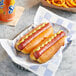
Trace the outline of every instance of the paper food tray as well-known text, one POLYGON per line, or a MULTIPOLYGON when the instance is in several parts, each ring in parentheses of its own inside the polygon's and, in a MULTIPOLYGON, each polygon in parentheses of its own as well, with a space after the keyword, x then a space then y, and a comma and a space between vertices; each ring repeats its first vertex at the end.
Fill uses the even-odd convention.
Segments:
MULTIPOLYGON (((10 58, 11 58, 14 63, 18 64, 26 69, 30 70, 31 72, 30 67, 33 66, 43 66, 44 64, 44 66, 48 64, 50 64, 50 62, 54 59, 55 61, 55 57, 57 59, 58 58, 60 54, 58 56, 58 52, 59 53, 63 50, 64 47, 63 47, 60 49, 61 51, 58 51, 56 55, 51 59, 47 62, 43 64, 35 63, 37 62, 32 62, 29 57, 29 55, 26 55, 20 52, 16 51, 15 47, 14 47, 16 42, 24 35, 37 26, 33 24, 30 26, 30 27, 25 30, 20 34, 13 40, 2 39, 1 42, 1 44, 8 54, 10 58), (29 67, 29 68, 28 69, 28 67, 29 67)), ((56 24, 52 23, 52 25, 54 29, 54 31, 55 33, 59 31, 60 30, 64 30, 68 36, 69 31, 65 28, 56 24), (56 28, 57 28, 57 29, 56 30, 56 28)))

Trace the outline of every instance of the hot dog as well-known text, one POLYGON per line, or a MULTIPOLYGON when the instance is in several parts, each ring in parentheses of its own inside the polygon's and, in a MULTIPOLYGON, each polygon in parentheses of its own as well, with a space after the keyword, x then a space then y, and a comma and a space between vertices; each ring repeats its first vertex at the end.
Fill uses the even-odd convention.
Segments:
POLYGON ((62 31, 60 31, 52 36, 53 37, 50 37, 46 39, 38 46, 30 53, 30 57, 32 61, 33 60, 36 61, 40 63, 44 63, 53 57, 56 52, 60 49, 60 47, 64 45, 66 35, 64 31, 60 30, 62 31))
POLYGON ((53 35, 53 29, 50 23, 43 23, 39 25, 31 31, 22 37, 16 42, 15 47, 17 50, 23 52, 25 54, 29 54, 31 51, 32 50, 37 46, 38 46, 38 44, 46 38, 47 38, 53 35))

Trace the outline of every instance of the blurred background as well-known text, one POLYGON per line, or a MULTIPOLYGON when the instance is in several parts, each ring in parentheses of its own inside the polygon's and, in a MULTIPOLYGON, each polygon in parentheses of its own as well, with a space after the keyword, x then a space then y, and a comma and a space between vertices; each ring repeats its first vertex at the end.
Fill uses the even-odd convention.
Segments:
MULTIPOLYGON (((16 27, 12 27, 4 25, 0 25, 0 38, 6 38, 4 39, 8 38, 6 39, 12 39, 20 32, 26 27, 31 24, 33 23, 34 17, 39 6, 42 6, 39 0, 16 0, 16 6, 21 6, 25 8, 25 9, 21 17, 20 18, 19 22, 17 23, 16 27)), ((32 73, 27 71, 25 71, 19 69, 13 64, 11 60, 6 53, 2 47, 0 45, 0 76, 37 76, 32 73)), ((63 59, 59 68, 56 74, 56 76, 76 76, 76 71, 75 73, 76 67, 75 68, 76 61, 75 63, 76 59, 75 46, 74 44, 70 44, 73 46, 66 49, 68 50, 64 52, 63 55, 63 59)), ((76 22, 76 13, 68 12, 60 10, 54 9, 48 7, 44 7, 46 8, 58 15, 65 18, 69 19, 76 22)))

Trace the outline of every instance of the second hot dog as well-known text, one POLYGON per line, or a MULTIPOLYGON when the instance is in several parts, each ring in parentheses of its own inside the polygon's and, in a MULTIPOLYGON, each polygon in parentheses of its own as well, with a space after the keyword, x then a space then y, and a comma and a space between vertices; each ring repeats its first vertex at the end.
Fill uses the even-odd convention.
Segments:
POLYGON ((43 63, 47 61, 51 58, 52 58, 55 53, 59 50, 61 46, 63 46, 65 41, 63 40, 65 40, 65 36, 66 36, 64 31, 60 30, 62 31, 60 31, 52 36, 52 37, 46 39, 38 46, 31 52, 30 57, 32 60, 37 61, 40 63, 43 63))

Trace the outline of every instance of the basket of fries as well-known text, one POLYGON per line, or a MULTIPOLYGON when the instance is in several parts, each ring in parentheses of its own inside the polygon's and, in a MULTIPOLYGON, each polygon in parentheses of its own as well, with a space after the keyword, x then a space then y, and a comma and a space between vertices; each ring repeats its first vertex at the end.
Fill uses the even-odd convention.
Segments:
POLYGON ((48 7, 59 9, 67 11, 76 12, 76 0, 41 0, 41 3, 45 6, 50 6, 48 7))

